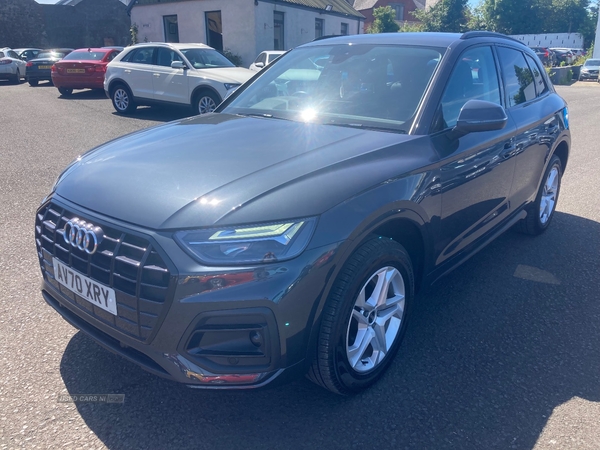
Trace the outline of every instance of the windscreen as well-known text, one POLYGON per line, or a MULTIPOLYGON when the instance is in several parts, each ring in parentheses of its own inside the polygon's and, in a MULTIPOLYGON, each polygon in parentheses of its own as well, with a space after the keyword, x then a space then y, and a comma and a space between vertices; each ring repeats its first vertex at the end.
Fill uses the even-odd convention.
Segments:
POLYGON ((64 53, 56 52, 42 52, 38 54, 37 59, 42 59, 55 58, 60 59, 64 57, 64 53))
POLYGON ((600 66, 600 60, 596 59, 589 59, 583 64, 586 66, 600 66))
POLYGON ((208 49, 191 48, 193 49, 186 49, 180 50, 192 65, 195 69, 230 67, 235 67, 235 65, 216 50, 208 49))
POLYGON ((95 51, 76 51, 70 53, 62 59, 67 60, 89 60, 87 61, 96 60, 102 60, 107 52, 95 51))
POLYGON ((356 45, 340 44, 298 48, 282 56, 279 62, 263 71, 261 76, 228 104, 222 112, 236 114, 270 117, 343 126, 367 127, 390 131, 407 132, 429 82, 441 58, 443 50, 434 48, 392 45, 356 45))

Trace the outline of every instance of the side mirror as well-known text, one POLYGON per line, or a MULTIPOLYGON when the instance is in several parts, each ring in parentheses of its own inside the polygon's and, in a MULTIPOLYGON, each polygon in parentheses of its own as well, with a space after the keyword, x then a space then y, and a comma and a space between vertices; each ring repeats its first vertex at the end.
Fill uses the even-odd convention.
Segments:
POLYGON ((181 61, 172 61, 171 66, 171 68, 176 69, 187 69, 187 66, 181 61))
POLYGON ((497 104, 491 102, 478 100, 468 100, 462 108, 459 114, 456 127, 452 131, 453 135, 458 138, 472 132, 476 132, 500 130, 506 126, 508 119, 503 107, 497 104))
POLYGON ((261 68, 265 67, 265 64, 262 62, 258 62, 254 64, 256 66, 254 67, 261 68))

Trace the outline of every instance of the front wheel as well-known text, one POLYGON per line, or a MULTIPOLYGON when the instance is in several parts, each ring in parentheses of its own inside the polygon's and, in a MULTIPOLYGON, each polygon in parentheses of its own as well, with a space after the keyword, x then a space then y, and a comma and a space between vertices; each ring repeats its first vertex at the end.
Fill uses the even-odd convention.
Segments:
POLYGON ((562 172, 562 164, 560 159, 554 154, 549 163, 542 179, 542 183, 538 191, 535 201, 527 208, 527 217, 518 223, 519 231, 531 235, 541 235, 549 226, 554 214, 560 191, 562 172))
POLYGON ((209 113, 214 111, 219 103, 221 102, 217 95, 212 92, 207 90, 203 90, 194 96, 194 100, 192 102, 192 109, 196 115, 209 113))
POLYGON ((406 327, 409 309, 414 297, 414 278, 411 260, 405 249, 394 240, 374 236, 361 245, 348 259, 335 282, 322 314, 322 321, 319 332, 316 355, 308 375, 310 380, 335 393, 342 394, 352 394, 371 386, 380 378, 391 363, 401 343, 406 327))

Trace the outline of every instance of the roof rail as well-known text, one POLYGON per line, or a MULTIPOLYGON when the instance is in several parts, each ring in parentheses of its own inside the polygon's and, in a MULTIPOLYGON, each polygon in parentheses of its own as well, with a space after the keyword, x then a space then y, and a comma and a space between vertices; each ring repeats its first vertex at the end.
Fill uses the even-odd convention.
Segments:
POLYGON ((462 34, 460 38, 462 40, 481 37, 492 37, 505 39, 520 43, 520 44, 525 45, 523 42, 501 33, 486 31, 469 31, 462 34))

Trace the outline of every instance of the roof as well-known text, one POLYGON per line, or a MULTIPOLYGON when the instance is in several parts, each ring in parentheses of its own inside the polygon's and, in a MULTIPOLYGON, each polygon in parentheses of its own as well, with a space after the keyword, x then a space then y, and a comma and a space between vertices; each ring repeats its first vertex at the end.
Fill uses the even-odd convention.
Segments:
POLYGON ((154 42, 145 42, 143 43, 139 43, 133 46, 126 47, 129 49, 141 47, 152 46, 169 46, 178 49, 200 48, 209 49, 213 48, 205 44, 197 43, 176 43, 154 42))
MULTIPOLYGON (((353 5, 354 9, 358 11, 362 11, 368 9, 374 8, 379 0, 354 0, 353 5)), ((424 9, 425 7, 426 0, 412 0, 415 5, 418 9, 424 9)))
POLYGON ((345 0, 278 0, 282 3, 287 3, 294 4, 320 10, 325 10, 331 4, 331 12, 353 16, 359 18, 365 17, 361 14, 345 0))
POLYGON ((418 32, 414 33, 393 33, 371 34, 365 34, 345 36, 337 36, 322 40, 313 41, 299 47, 303 47, 317 45, 343 44, 347 43, 358 44, 385 45, 393 44, 400 45, 408 45, 438 47, 447 47, 451 44, 461 39, 462 34, 458 33, 419 32, 418 32))
MULTIPOLYGON (((364 16, 357 11, 345 0, 259 0, 262 1, 267 1, 270 3, 281 4, 285 4, 285 3, 318 10, 326 13, 328 5, 332 7, 328 12, 339 14, 356 17, 358 19, 364 19, 364 16)), ((171 3, 185 1, 194 1, 192 0, 131 0, 128 7, 129 10, 136 6, 151 5, 161 3, 171 3)), ((80 0, 61 0, 64 1, 82 1, 80 0)))

